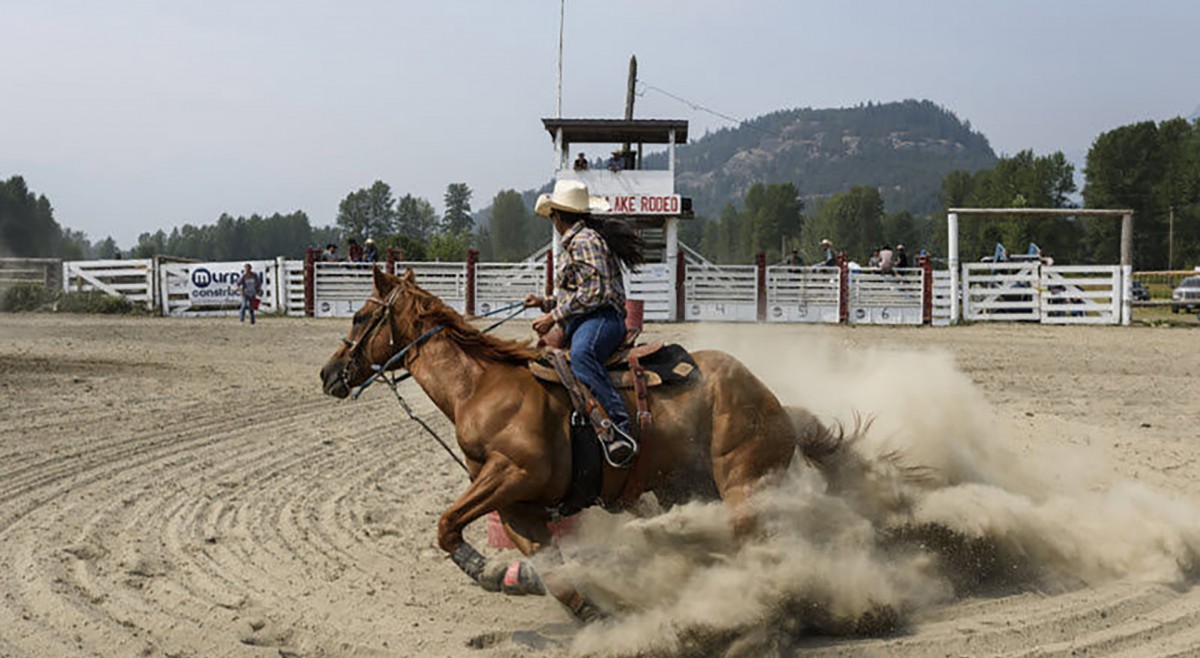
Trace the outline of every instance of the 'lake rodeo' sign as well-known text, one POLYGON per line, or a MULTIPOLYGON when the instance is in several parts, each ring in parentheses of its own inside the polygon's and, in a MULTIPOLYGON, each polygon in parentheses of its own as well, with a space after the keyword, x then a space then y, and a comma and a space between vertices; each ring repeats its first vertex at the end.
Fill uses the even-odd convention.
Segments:
POLYGON ((636 215, 678 215, 681 207, 681 195, 674 194, 666 195, 614 195, 605 197, 611 207, 607 214, 636 215))

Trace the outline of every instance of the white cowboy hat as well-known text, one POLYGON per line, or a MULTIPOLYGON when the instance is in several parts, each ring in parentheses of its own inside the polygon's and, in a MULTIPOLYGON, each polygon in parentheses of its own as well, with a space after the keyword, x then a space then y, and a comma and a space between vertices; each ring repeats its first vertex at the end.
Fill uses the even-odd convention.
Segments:
POLYGON ((593 212, 607 212, 611 208, 606 199, 589 195, 587 185, 577 180, 560 180, 556 182, 552 193, 539 195, 535 205, 535 214, 544 217, 549 217, 552 210, 560 210, 573 213, 582 214, 593 212))
POLYGON ((824 239, 820 241, 822 245, 832 245, 831 241, 828 239, 824 239))

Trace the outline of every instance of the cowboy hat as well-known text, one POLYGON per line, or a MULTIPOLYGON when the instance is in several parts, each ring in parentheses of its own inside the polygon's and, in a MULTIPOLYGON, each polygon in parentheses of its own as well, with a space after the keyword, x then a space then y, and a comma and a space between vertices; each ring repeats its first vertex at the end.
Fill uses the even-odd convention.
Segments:
POLYGON ((573 213, 582 214, 593 212, 606 212, 611 209, 609 203, 602 197, 590 196, 586 184, 575 180, 560 180, 556 182, 552 193, 539 195, 535 205, 535 214, 548 218, 553 210, 560 210, 573 213))
POLYGON ((824 239, 820 241, 822 245, 832 245, 831 241, 827 239, 824 239))

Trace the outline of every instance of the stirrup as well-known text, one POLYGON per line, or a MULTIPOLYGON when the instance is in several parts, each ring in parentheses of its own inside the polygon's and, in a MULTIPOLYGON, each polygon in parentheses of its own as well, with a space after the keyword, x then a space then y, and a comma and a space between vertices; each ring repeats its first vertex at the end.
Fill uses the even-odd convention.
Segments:
POLYGON ((605 460, 611 466, 618 469, 625 469, 632 465, 638 454, 639 448, 637 441, 630 435, 626 433, 616 426, 609 420, 604 420, 602 433, 597 437, 600 441, 605 460))

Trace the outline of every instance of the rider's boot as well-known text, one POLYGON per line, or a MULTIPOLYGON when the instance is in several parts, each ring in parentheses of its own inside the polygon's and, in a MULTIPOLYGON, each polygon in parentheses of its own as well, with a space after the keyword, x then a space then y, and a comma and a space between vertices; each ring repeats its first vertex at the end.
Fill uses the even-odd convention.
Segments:
POLYGON ((624 423, 619 426, 608 421, 606 426, 599 435, 606 461, 615 468, 627 468, 633 464, 639 450, 637 442, 629 431, 630 427, 629 423, 624 423))

